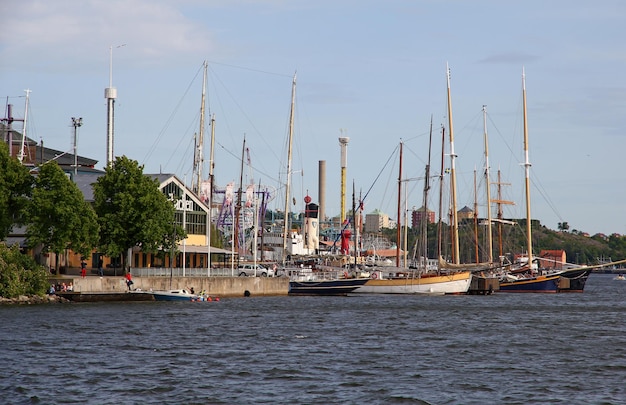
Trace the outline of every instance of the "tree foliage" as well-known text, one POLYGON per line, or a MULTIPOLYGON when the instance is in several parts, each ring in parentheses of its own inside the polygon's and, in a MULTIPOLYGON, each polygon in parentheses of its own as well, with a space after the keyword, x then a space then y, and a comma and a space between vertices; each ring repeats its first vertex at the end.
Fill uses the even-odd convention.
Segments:
POLYGON ((31 192, 33 179, 26 167, 21 164, 16 158, 10 157, 7 145, 0 142, 0 240, 4 240, 11 232, 14 225, 22 225, 25 221, 26 209, 31 192))
POLYGON ((44 163, 39 168, 39 173, 35 180, 35 186, 32 193, 32 198, 28 206, 28 222, 27 237, 29 246, 33 247, 39 244, 43 244, 43 251, 49 251, 58 254, 69 248, 83 256, 88 256, 93 248, 98 244, 99 228, 95 213, 90 204, 85 201, 82 193, 78 188, 67 176, 55 161, 44 163))
POLYGON ((17 245, 9 248, 4 243, 0 243, 0 296, 7 298, 14 298, 23 295, 44 295, 48 287, 47 273, 43 266, 37 265, 32 257, 21 253, 17 245))
POLYGON ((110 257, 121 257, 125 267, 126 257, 124 253, 134 246, 140 246, 143 252, 156 253, 160 249, 167 251, 179 241, 186 237, 184 230, 174 224, 174 206, 159 189, 159 181, 151 179, 143 174, 143 167, 133 160, 123 156, 117 158, 110 166, 106 168, 105 175, 100 177, 94 185, 94 208, 99 218, 101 249, 110 257))

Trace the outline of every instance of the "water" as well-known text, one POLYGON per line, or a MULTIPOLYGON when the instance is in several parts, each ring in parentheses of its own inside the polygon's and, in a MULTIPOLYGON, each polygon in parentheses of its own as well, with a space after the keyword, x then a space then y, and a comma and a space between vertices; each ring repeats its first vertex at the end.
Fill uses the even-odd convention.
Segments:
POLYGON ((626 402, 626 281, 613 281, 611 275, 593 275, 589 280, 584 294, 495 294, 491 296, 367 296, 345 297, 260 297, 225 299, 216 303, 95 303, 0 307, 0 404, 271 404, 282 403, 307 404, 483 404, 487 403, 614 404, 626 402))

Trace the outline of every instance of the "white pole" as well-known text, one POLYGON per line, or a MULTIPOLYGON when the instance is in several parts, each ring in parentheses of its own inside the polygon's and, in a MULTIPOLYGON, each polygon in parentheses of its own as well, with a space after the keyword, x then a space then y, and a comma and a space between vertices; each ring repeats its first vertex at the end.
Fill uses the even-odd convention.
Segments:
POLYGON ((231 276, 235 277, 234 276, 234 243, 235 231, 234 210, 234 204, 231 204, 232 215, 233 219, 232 223, 231 242, 231 276))
MULTIPOLYGON (((187 209, 186 192, 186 184, 185 184, 185 188, 183 190, 183 202, 182 206, 183 214, 183 229, 186 233, 186 213, 187 209)), ((184 238, 183 241, 183 249, 182 266, 183 264, 182 271, 182 276, 185 277, 186 261, 186 238, 184 238)), ((186 183, 186 175, 185 177, 185 183, 186 183)))
POLYGON ((18 160, 21 164, 22 163, 24 156, 24 151, 26 135, 27 127, 27 119, 29 100, 29 95, 31 91, 30 89, 25 89, 26 94, 25 109, 23 122, 22 139, 20 149, 20 151, 18 155, 18 160))
POLYGON ((257 247, 258 237, 259 226, 258 225, 259 221, 258 212, 258 199, 255 195, 254 200, 254 230, 253 245, 254 243, 253 252, 253 258, 256 269, 258 251, 257 247))

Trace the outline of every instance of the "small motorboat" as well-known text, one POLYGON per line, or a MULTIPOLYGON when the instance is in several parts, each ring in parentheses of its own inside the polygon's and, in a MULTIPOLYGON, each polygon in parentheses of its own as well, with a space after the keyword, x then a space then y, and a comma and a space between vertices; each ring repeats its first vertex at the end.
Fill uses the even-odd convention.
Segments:
POLYGON ((624 275, 620 274, 619 275, 613 278, 613 280, 625 281, 626 279, 626 277, 624 275))
POLYGON ((156 301, 201 301, 200 296, 199 296, 184 289, 178 290, 156 291, 152 291, 151 293, 156 301))

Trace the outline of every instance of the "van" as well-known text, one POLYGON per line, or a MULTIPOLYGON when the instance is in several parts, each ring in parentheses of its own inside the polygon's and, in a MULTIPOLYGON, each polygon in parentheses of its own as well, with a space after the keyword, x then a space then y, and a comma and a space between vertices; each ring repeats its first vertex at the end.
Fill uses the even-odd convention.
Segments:
POLYGON ((250 276, 269 277, 275 277, 274 270, 267 268, 262 265, 258 264, 254 265, 255 264, 239 264, 237 269, 238 271, 238 275, 242 277, 250 276))

